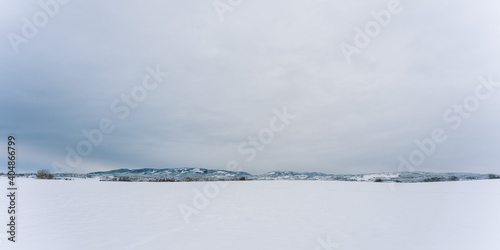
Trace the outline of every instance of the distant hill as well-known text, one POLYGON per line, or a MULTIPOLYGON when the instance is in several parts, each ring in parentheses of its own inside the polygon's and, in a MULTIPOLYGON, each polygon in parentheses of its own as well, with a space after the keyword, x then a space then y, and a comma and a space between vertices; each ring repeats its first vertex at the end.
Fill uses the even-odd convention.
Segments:
POLYGON ((398 182, 405 183, 428 182, 456 181, 471 180, 496 179, 500 179, 500 175, 488 174, 462 173, 443 173, 421 172, 394 172, 363 174, 328 174, 315 172, 274 171, 260 175, 254 175, 244 172, 198 168, 168 168, 162 169, 144 168, 142 169, 121 169, 106 171, 89 173, 88 175, 94 177, 99 177, 104 180, 141 181, 208 181, 231 180, 322 180, 337 181, 386 182, 398 182))

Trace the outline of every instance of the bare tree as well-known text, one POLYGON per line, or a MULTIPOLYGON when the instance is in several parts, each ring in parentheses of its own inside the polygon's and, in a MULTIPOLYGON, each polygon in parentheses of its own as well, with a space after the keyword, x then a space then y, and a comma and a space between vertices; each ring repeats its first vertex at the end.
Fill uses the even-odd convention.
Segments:
POLYGON ((37 171, 37 176, 36 174, 37 179, 53 179, 54 177, 50 172, 49 170, 44 169, 37 171))

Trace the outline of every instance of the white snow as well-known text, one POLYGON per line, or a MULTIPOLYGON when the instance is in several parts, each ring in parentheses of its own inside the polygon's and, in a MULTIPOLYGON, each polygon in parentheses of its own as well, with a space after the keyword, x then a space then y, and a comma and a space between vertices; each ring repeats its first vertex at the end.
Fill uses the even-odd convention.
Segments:
POLYGON ((366 174, 361 177, 354 177, 353 180, 360 181, 364 181, 375 180, 376 178, 387 179, 392 178, 396 178, 400 175, 397 173, 393 173, 395 174, 366 174))
MULTIPOLYGON (((21 179, 17 180, 19 186, 18 209, 18 242, 12 244, 6 240, 6 225, 0 227, 0 249, 46 250, 149 249, 202 249, 206 250, 225 249, 247 250, 283 249, 290 250, 343 249, 424 250, 464 249, 499 250, 500 244, 500 181, 496 180, 403 184, 320 181, 256 181, 226 182, 227 186, 208 199, 210 203, 196 215, 191 216, 189 224, 184 220, 179 209, 179 204, 193 206, 194 189, 203 191, 209 183, 128 183, 75 180, 71 181, 21 179)), ((3 201, 4 209, 0 210, 0 221, 7 221, 7 205, 3 201)), ((7 187, 7 179, 0 179, 0 187, 7 187)))

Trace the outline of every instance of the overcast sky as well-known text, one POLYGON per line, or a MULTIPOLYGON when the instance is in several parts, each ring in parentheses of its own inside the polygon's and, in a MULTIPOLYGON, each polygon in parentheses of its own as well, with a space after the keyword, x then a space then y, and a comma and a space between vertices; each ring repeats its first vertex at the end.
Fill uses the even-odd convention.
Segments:
POLYGON ((317 0, 300 1, 224 0, 180 1, 76 1, 43 7, 36 1, 0 1, 0 32, 4 38, 0 40, 0 134, 5 147, 0 156, 6 159, 7 135, 16 135, 19 172, 29 172, 44 168, 54 171, 86 172, 124 168, 158 168, 191 167, 224 169, 229 161, 236 161, 244 171, 255 174, 278 170, 336 173, 366 173, 398 170, 403 158, 417 171, 500 172, 500 87, 491 82, 500 81, 500 4, 496 1, 367 1, 339 1, 317 0), (102 141, 93 145, 82 132, 100 128, 101 121, 108 121, 114 130, 103 134, 102 141), (80 153, 87 153, 85 146, 92 145, 92 152, 81 156, 81 163, 68 156, 68 147, 77 153, 80 142, 80 153), (420 150, 415 140, 430 142, 434 136, 441 141, 420 150), (132 93, 140 100, 128 106, 121 98, 132 93), (481 76, 486 83, 491 75, 489 88, 478 80, 481 76), (159 84, 149 71, 169 72, 156 74, 159 84), (149 91, 142 85, 143 79, 150 74, 146 82, 149 91), (291 118, 283 119, 284 108, 291 118))

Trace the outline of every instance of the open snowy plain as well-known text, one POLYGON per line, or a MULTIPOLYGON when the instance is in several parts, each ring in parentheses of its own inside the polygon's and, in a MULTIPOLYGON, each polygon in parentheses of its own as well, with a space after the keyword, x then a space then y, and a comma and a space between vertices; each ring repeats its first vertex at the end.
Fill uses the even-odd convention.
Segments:
MULTIPOLYGON (((345 249, 422 250, 467 249, 500 250, 500 180, 469 181, 430 183, 379 183, 316 181, 248 181, 216 183, 201 182, 179 183, 142 183, 102 182, 91 180, 57 181, 19 178, 17 237, 17 243, 8 242, 5 223, 0 234, 0 249, 45 250, 151 249, 214 250, 226 249, 251 250, 279 249, 294 250, 345 249)), ((7 221, 7 204, 4 196, 3 200, 2 222, 7 221)), ((7 179, 1 179, 1 185, 7 188, 7 179)))

